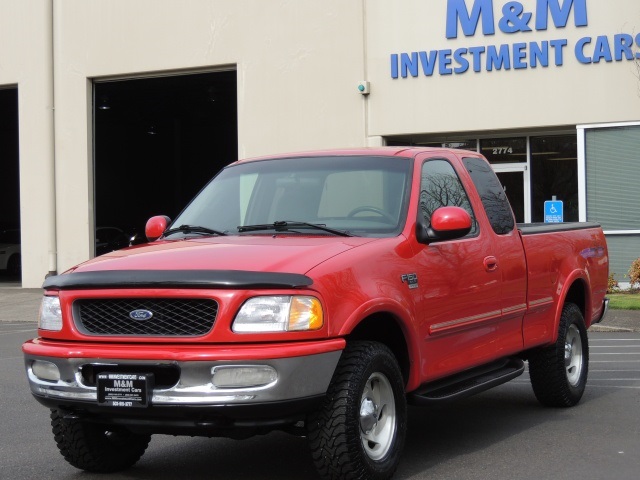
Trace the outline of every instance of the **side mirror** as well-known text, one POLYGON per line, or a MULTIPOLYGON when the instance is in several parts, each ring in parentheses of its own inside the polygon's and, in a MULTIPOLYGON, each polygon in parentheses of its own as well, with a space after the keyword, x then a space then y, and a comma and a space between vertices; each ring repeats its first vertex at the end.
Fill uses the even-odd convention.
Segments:
POLYGON ((145 235, 149 241, 154 241, 158 239, 163 233, 171 222, 170 218, 161 214, 160 216, 155 216, 149 219, 146 224, 145 229, 145 235))
POLYGON ((416 227, 416 235, 419 242, 427 244, 432 242, 457 239, 465 236, 471 231, 472 225, 472 219, 468 212, 462 208, 453 206, 439 207, 432 213, 430 226, 426 226, 422 221, 418 221, 416 227))

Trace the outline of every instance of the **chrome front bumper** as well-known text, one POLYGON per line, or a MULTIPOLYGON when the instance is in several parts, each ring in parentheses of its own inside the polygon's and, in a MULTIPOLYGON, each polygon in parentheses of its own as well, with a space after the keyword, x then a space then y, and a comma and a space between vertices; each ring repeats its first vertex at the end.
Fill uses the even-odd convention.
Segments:
MULTIPOLYGON (((261 360, 229 361, 182 361, 166 362, 166 364, 177 365, 180 373, 178 383, 168 388, 154 388, 150 398, 151 405, 164 406, 205 406, 240 405, 256 403, 277 402, 322 395, 326 391, 342 352, 338 350, 324 353, 295 357, 261 360), (267 385, 256 387, 218 388, 213 383, 212 372, 214 368, 231 366, 269 366, 277 372, 276 380, 267 385)), ((163 363, 156 361, 109 360, 94 358, 62 358, 25 355, 25 365, 31 390, 36 397, 55 401, 59 400, 61 404, 97 404, 97 387, 87 384, 81 372, 82 366, 122 366, 140 368, 140 372, 144 374, 145 366, 151 367, 163 363), (54 363, 60 372, 60 379, 56 381, 47 380, 37 377, 33 370, 33 363, 37 360, 54 363)))

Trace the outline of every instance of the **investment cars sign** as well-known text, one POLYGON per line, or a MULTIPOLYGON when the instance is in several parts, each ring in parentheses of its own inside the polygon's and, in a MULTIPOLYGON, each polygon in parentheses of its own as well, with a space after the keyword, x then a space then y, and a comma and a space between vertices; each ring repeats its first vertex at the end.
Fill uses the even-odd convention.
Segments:
POLYGON ((640 61, 640 34, 633 31, 594 36, 586 35, 572 43, 562 35, 552 36, 556 32, 561 32, 571 21, 577 28, 588 27, 587 0, 536 0, 534 8, 529 11, 522 2, 510 1, 500 5, 491 0, 448 0, 445 22, 446 39, 457 39, 461 33, 466 37, 475 37, 479 27, 484 37, 490 37, 498 31, 524 41, 526 32, 549 32, 549 38, 535 41, 477 45, 396 53, 390 54, 390 72, 393 79, 423 76, 463 74, 471 70, 475 72, 532 68, 553 66, 560 67, 567 61, 576 61, 586 65, 607 62, 640 61))

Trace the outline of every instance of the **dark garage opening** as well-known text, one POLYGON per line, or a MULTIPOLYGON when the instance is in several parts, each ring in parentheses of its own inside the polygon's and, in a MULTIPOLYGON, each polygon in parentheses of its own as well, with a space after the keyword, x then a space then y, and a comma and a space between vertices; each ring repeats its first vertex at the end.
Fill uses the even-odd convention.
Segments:
POLYGON ((134 243, 144 240, 144 225, 151 216, 162 214, 174 218, 203 186, 222 168, 237 159, 237 87, 235 71, 219 72, 94 83, 94 177, 96 248, 96 255, 127 246, 131 237, 136 236, 134 243))
POLYGON ((13 282, 21 280, 20 212, 19 167, 18 109, 18 88, 5 88, 0 90, 0 230, 0 282, 13 282))

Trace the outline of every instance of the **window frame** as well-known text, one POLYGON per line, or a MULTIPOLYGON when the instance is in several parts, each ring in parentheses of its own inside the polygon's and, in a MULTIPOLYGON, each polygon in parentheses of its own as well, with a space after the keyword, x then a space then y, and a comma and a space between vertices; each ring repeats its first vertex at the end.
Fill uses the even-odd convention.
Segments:
MULTIPOLYGON (((418 192, 417 199, 416 217, 418 224, 422 223, 427 227, 431 226, 430 218, 426 219, 422 213, 421 202, 420 198, 423 190, 423 171, 427 162, 439 161, 443 161, 447 163, 455 175, 461 188, 465 195, 469 206, 470 212, 467 210, 471 217, 472 223, 472 229, 468 234, 462 237, 454 239, 455 240, 474 238, 479 236, 481 232, 481 228, 480 223, 477 219, 477 215, 473 205, 473 201, 465 184, 455 166, 450 160, 443 156, 435 156, 422 159, 419 172, 418 192)), ((459 206, 457 205, 441 205, 441 207, 446 206, 459 206)), ((453 241, 451 240, 442 240, 445 241, 453 241)))

